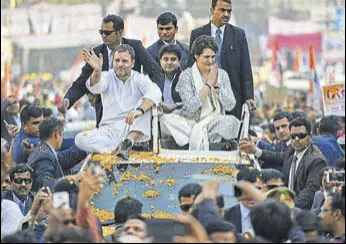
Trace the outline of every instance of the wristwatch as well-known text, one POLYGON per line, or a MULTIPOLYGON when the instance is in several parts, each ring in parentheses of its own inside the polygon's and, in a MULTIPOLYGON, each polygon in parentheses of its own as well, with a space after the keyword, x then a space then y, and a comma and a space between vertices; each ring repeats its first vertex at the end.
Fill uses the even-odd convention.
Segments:
POLYGON ((139 107, 137 108, 136 109, 136 110, 141 112, 143 116, 145 113, 145 112, 143 108, 139 107))
POLYGON ((179 109, 183 108, 183 103, 181 102, 176 103, 174 104, 178 107, 176 108, 179 109))

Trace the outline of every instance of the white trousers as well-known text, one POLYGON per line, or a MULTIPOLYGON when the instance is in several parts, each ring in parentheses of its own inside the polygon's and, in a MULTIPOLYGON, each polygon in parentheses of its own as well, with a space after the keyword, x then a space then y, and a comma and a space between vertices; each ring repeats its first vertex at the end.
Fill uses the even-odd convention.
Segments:
POLYGON ((142 116, 136 119, 132 125, 125 124, 125 119, 117 121, 110 125, 102 125, 100 128, 85 132, 80 132, 75 138, 75 143, 78 148, 89 153, 110 153, 115 150, 118 146, 121 140, 126 138, 130 132, 137 131, 143 134, 140 138, 137 139, 138 142, 144 142, 150 140, 151 136, 151 110, 142 116))

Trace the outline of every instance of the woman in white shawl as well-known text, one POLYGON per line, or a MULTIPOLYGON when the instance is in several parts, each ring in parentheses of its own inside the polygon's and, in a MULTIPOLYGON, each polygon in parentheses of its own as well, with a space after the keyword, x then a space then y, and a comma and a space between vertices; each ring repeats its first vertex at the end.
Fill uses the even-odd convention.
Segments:
POLYGON ((209 150, 209 142, 219 142, 223 139, 228 140, 237 138, 240 124, 239 120, 235 117, 230 115, 225 115, 225 111, 231 111, 236 104, 236 102, 228 75, 224 70, 218 68, 215 59, 218 47, 214 39, 210 36, 203 35, 196 39, 192 48, 192 52, 195 58, 195 64, 181 73, 176 89, 180 95, 183 103, 183 112, 181 117, 173 114, 164 115, 161 119, 162 136, 172 136, 180 147, 189 144, 189 150, 209 150))

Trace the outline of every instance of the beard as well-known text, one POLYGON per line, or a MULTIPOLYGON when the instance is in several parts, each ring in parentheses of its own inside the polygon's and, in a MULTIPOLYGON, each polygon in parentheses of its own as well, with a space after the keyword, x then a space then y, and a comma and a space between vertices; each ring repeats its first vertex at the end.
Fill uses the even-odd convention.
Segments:
POLYGON ((125 69, 124 71, 120 71, 120 72, 115 71, 116 74, 118 78, 125 78, 130 76, 131 72, 132 69, 125 69))

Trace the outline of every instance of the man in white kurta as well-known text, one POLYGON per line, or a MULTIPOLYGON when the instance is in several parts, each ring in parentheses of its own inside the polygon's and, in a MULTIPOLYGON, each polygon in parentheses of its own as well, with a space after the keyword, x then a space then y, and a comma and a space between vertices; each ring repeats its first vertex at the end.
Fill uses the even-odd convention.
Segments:
POLYGON ((103 116, 99 128, 86 132, 82 132, 77 135, 75 139, 75 144, 81 149, 91 153, 112 153, 117 149, 121 141, 126 140, 131 142, 131 148, 135 141, 146 141, 150 140, 151 132, 151 107, 155 104, 159 104, 162 96, 160 89, 146 76, 132 69, 134 62, 134 51, 129 45, 121 45, 115 50, 114 59, 114 69, 112 70, 101 72, 102 60, 93 53, 85 50, 83 52, 84 59, 94 68, 94 72, 91 78, 85 83, 90 92, 94 94, 101 94, 103 106, 103 116))

